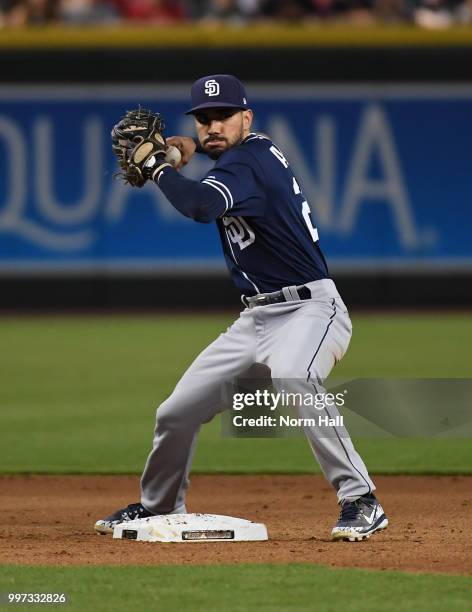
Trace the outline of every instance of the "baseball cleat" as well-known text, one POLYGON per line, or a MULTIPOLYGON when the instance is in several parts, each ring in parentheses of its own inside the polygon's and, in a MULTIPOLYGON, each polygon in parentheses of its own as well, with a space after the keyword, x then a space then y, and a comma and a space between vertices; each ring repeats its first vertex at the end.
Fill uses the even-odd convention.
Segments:
POLYGON ((337 541, 359 541, 368 539, 373 533, 387 528, 388 524, 388 520, 382 507, 376 498, 373 494, 369 494, 351 502, 347 501, 341 502, 341 512, 337 523, 332 532, 332 540, 337 541))
POLYGON ((155 515, 147 510, 139 503, 133 503, 124 508, 117 511, 104 519, 97 521, 94 526, 95 531, 102 535, 112 534, 115 526, 120 523, 131 521, 138 519, 145 518, 155 515))

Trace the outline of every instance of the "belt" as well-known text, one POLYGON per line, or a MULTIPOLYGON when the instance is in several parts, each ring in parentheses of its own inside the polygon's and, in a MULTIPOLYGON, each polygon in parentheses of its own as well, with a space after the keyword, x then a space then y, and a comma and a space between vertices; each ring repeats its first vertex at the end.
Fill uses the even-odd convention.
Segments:
POLYGON ((242 295, 241 299, 244 305, 251 309, 257 306, 264 306, 272 304, 311 299, 312 295, 310 289, 304 285, 298 286, 284 287, 282 290, 270 293, 264 293, 249 297, 242 295))

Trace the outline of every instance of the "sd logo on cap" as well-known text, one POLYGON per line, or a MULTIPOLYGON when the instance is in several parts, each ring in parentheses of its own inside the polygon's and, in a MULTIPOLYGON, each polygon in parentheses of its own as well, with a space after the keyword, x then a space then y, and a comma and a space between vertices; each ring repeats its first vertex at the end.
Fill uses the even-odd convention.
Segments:
POLYGON ((242 83, 233 75, 209 75, 199 79, 192 85, 191 92, 191 109, 186 112, 186 114, 191 114, 203 109, 214 108, 222 108, 227 107, 248 110, 248 106, 245 89, 242 83))

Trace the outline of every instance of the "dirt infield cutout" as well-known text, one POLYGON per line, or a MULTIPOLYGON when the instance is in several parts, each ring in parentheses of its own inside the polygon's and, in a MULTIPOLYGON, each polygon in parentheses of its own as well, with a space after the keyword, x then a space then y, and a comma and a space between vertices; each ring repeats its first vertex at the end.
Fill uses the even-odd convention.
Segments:
POLYGON ((472 531, 470 527, 472 515, 472 476, 384 476, 375 478, 379 497, 390 520, 389 530, 375 535, 368 541, 356 543, 332 543, 328 537, 338 513, 335 496, 323 477, 307 475, 260 475, 242 476, 193 476, 188 499, 188 511, 232 515, 266 523, 270 538, 268 542, 240 543, 202 543, 160 544, 118 540, 94 534, 93 523, 116 509, 139 499, 139 478, 135 476, 1 476, 0 483, 3 524, 0 533, 0 563, 57 565, 92 564, 114 565, 207 564, 310 562, 340 567, 359 567, 375 569, 472 574, 472 531))

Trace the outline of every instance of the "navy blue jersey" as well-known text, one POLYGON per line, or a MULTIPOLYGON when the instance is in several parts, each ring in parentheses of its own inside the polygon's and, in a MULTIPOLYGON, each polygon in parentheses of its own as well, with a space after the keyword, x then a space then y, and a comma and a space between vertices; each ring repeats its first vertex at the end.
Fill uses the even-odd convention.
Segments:
POLYGON ((259 293, 276 291, 286 286, 298 285, 328 277, 327 265, 318 243, 318 233, 314 224, 309 206, 287 160, 282 153, 268 137, 251 133, 241 144, 227 151, 219 158, 214 167, 201 182, 219 191, 221 198, 221 212, 217 222, 226 261, 234 282, 243 294, 250 296, 259 293))

